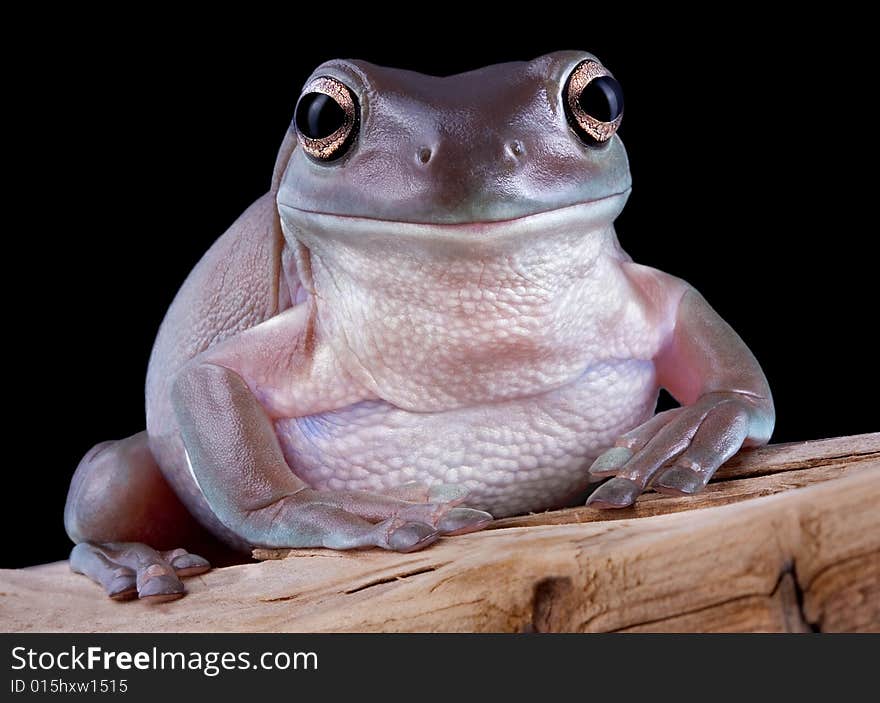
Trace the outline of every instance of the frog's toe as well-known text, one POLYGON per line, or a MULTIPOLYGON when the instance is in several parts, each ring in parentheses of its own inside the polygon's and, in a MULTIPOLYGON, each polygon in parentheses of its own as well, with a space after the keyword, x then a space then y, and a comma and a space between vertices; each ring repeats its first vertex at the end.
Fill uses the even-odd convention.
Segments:
POLYGON ((642 491, 642 486, 628 479, 617 477, 608 481, 595 490, 587 500, 586 505, 602 509, 612 509, 628 507, 634 503, 642 491))
POLYGON ((152 565, 142 578, 139 578, 138 589, 138 599, 151 603, 160 603, 178 599, 184 596, 185 590, 183 584, 173 571, 165 571, 171 567, 152 565))
POLYGON ((436 541, 439 532, 433 526, 423 523, 409 522, 402 525, 389 528, 387 534, 387 548, 399 552, 406 553, 418 550, 436 541))
POLYGON ((588 470, 590 478, 595 481, 613 475, 623 467, 633 456, 633 451, 627 447, 615 446, 601 454, 593 463, 588 470))
POLYGON ((190 553, 183 549, 176 549, 160 553, 162 558, 170 564, 174 569, 178 577, 186 577, 201 574, 211 569, 210 563, 205 559, 198 555, 190 553))
POLYGON ((652 487, 658 492, 670 495, 692 495, 702 490, 705 484, 703 477, 697 472, 683 466, 672 466, 661 473, 659 477, 653 481, 652 487))
POLYGON ((85 575, 103 587, 109 597, 115 600, 128 600, 137 596, 136 572, 129 568, 113 562, 98 548, 87 543, 80 543, 73 548, 69 561, 72 570, 85 575))
POLYGON ((487 512, 470 508, 456 507, 444 514, 437 522, 437 528, 441 535, 458 535, 481 530, 493 521, 493 516, 487 512))
POLYGON ((179 598, 184 595, 185 589, 179 577, 202 573, 210 569, 210 564, 200 556, 178 549, 160 553, 146 545, 138 543, 108 543, 104 544, 80 543, 71 551, 70 562, 71 569, 86 576, 103 586, 108 595, 115 600, 128 600, 136 596, 148 602, 158 603, 179 598))

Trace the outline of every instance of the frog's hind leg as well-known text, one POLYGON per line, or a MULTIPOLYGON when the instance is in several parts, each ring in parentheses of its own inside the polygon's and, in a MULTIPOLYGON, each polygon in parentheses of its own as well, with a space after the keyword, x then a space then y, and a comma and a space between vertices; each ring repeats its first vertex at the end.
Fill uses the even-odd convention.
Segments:
POLYGON ((74 474, 65 507, 65 527, 70 538, 77 543, 70 556, 70 566, 103 586, 111 598, 123 600, 137 596, 155 602, 180 598, 185 592, 180 578, 210 570, 208 560, 182 549, 181 545, 201 547, 208 543, 209 538, 166 482, 148 447, 146 433, 142 432, 126 439, 99 444, 86 454, 74 474))

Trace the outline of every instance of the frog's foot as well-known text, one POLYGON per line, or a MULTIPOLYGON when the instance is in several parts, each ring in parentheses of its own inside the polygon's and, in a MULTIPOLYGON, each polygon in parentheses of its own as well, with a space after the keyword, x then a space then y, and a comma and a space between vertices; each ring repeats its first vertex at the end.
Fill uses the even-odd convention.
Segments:
POLYGON ((701 491, 718 468, 738 451, 749 435, 750 425, 762 421, 762 417, 749 395, 731 392, 718 392, 705 395, 692 405, 663 412, 618 439, 615 446, 598 457, 589 470, 592 477, 598 479, 615 476, 592 493, 586 504, 598 508, 622 508, 632 504, 653 479, 652 487, 659 492, 676 495, 690 495, 701 491))
POLYGON ((363 546, 375 546, 406 552, 422 548, 444 535, 458 535, 483 529, 493 520, 488 512, 460 506, 467 498, 468 490, 461 486, 446 484, 430 486, 414 482, 400 486, 384 494, 339 490, 309 490, 297 498, 308 502, 308 508, 314 514, 325 512, 327 522, 324 546, 340 549, 363 546))
POLYGON ((468 489, 459 484, 438 484, 430 485, 414 481, 399 486, 385 493, 387 497, 398 500, 403 515, 427 515, 430 523, 437 526, 441 535, 457 535, 480 530, 487 526, 493 519, 492 515, 484 511, 460 506, 466 499, 469 493, 468 489))
POLYGON ((209 563, 201 557, 181 549, 159 552, 143 544, 130 542, 97 544, 83 542, 74 547, 70 556, 70 567, 75 572, 83 574, 102 586, 113 600, 127 600, 137 597, 148 602, 157 603, 174 600, 183 596, 185 591, 181 578, 203 573, 211 568, 209 563))
POLYGON ((239 527, 243 537, 256 546, 288 548, 311 548, 320 547, 342 550, 376 547, 399 552, 410 552, 426 547, 443 535, 461 534, 481 529, 492 521, 490 513, 461 506, 467 495, 467 490, 448 488, 426 489, 416 486, 407 486, 397 490, 395 496, 349 490, 318 490, 310 488, 301 489, 267 505, 249 511, 239 527), (419 500, 404 500, 396 494, 419 500))

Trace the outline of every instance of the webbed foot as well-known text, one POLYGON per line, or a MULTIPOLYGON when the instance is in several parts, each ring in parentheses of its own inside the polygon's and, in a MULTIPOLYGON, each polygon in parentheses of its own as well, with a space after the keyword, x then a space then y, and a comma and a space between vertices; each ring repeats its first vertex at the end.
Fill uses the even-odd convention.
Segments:
POLYGON ((589 470, 591 477, 598 479, 612 477, 591 494, 586 504, 598 508, 622 508, 631 505, 649 485, 659 492, 674 495, 690 495, 701 491, 718 468, 738 451, 750 434, 762 434, 754 428, 771 422, 760 398, 753 398, 749 394, 733 392, 715 392, 704 395, 692 405, 662 412, 619 438, 615 446, 598 457, 589 470))
POLYGON ((206 572, 212 567, 204 558, 181 549, 159 552, 144 544, 131 542, 96 544, 84 542, 76 545, 70 554, 70 567, 74 572, 83 574, 102 586, 110 598, 121 601, 137 597, 148 602, 157 603, 178 599, 186 593, 181 578, 206 572))
POLYGON ((336 549, 376 547, 402 552, 415 551, 431 544, 441 536, 462 534, 483 529, 493 520, 488 512, 460 506, 469 493, 464 487, 448 485, 428 486, 417 483, 403 485, 384 494, 342 490, 319 490, 307 489, 288 497, 286 507, 289 517, 288 534, 278 540, 281 545, 295 547, 321 546, 336 549))

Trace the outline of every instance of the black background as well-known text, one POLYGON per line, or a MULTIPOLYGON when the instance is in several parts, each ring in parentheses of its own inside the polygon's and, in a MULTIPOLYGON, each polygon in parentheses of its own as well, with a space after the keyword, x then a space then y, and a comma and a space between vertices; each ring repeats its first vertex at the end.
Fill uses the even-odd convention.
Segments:
POLYGON ((537 3, 478 22, 450 11, 447 23, 414 15, 390 15, 381 33, 366 25, 366 7, 352 15, 335 6, 306 8, 313 18, 215 16, 184 25, 177 16, 122 19, 53 16, 53 23, 5 28, 26 38, 7 65, 5 169, 15 184, 7 194, 7 404, 9 415, 1 566, 11 567, 64 558, 69 547, 61 521, 69 478, 83 453, 96 442, 137 432, 144 427, 143 382, 152 339, 176 288, 209 245, 268 185, 273 162, 303 82, 318 63, 340 55, 444 75, 504 60, 526 59, 560 48, 584 48, 597 54, 623 84, 627 112, 620 132, 630 155, 635 190, 617 226, 623 247, 638 261, 680 276, 693 283, 745 339, 764 366, 778 404, 777 442, 878 431, 876 329, 877 293, 876 226, 875 60, 862 33, 866 18, 839 13, 841 19, 693 13, 649 18, 632 8, 539 7, 537 3))

